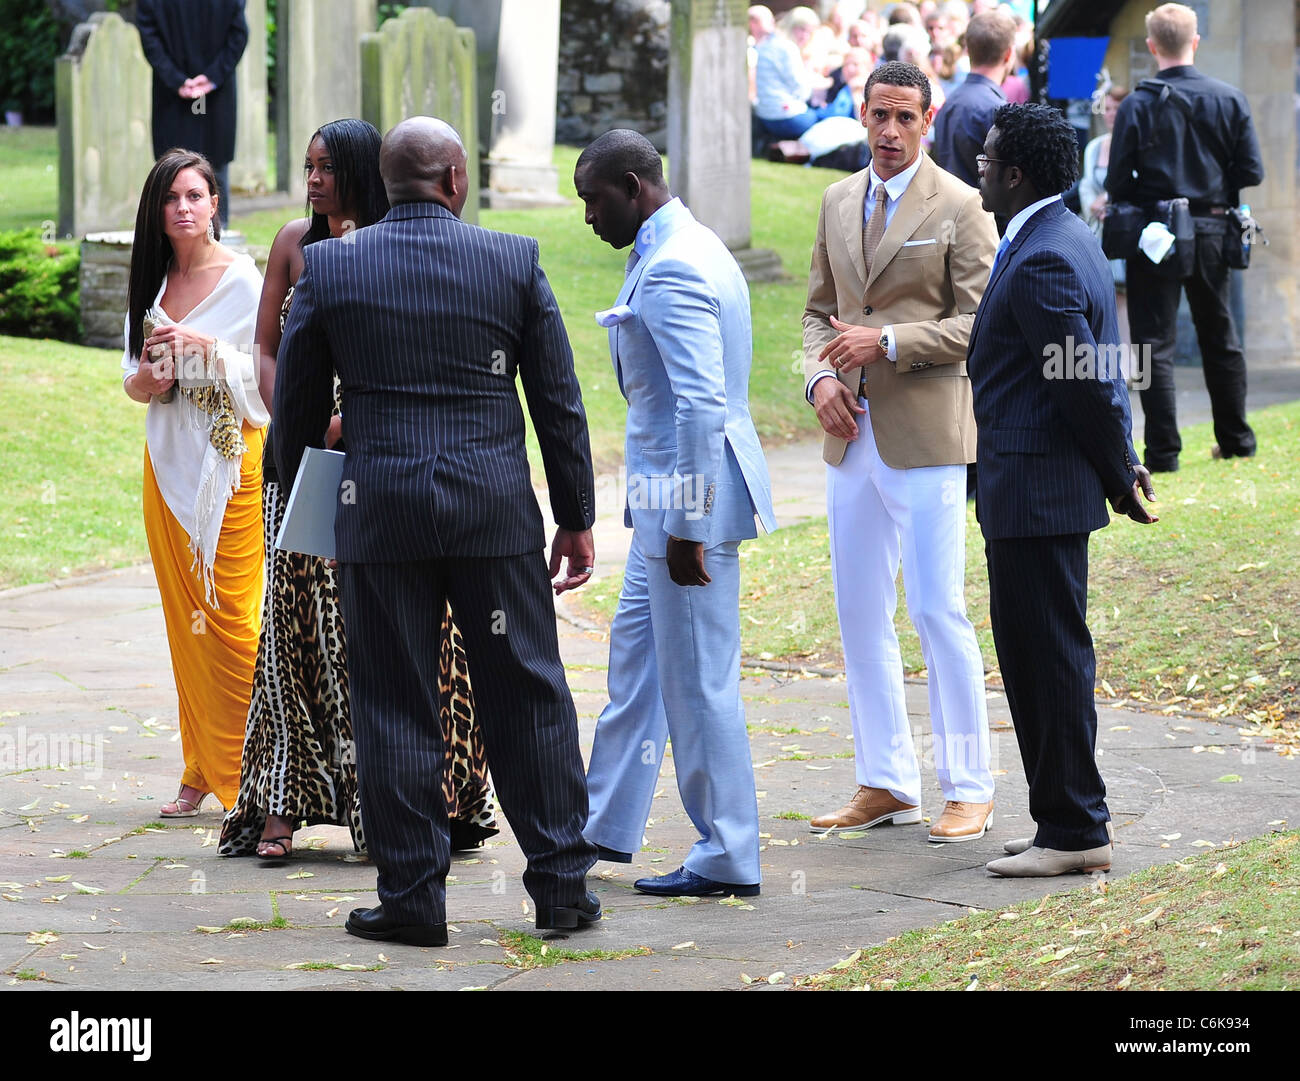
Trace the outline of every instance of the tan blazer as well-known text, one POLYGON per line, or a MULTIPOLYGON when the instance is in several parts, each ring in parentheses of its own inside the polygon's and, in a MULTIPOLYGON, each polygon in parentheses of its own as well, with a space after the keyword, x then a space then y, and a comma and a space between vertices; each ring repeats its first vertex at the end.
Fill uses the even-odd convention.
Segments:
MULTIPOLYGON (((882 361, 868 365, 866 391, 878 452, 889 467, 908 468, 973 462, 976 443, 970 384, 964 364, 974 315, 989 277, 997 241, 993 217, 982 209, 979 193, 942 169, 923 153, 920 166, 903 196, 877 250, 870 280, 865 280, 862 240, 868 169, 831 185, 824 194, 812 258, 807 306, 803 318, 805 382, 821 371, 835 371, 817 359, 822 348, 837 335, 829 319, 874 327, 893 325, 897 362, 882 361)), ((823 456, 829 464, 838 464, 845 454, 845 441, 826 435, 823 456)), ((837 376, 856 393, 861 372, 856 369, 837 376)))

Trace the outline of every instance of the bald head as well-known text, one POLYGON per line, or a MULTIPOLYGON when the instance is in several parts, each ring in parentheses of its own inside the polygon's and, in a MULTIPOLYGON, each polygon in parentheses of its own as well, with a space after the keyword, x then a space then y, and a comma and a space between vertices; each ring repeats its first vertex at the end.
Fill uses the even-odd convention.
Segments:
POLYGON ((416 116, 401 121, 384 136, 380 150, 379 168, 390 203, 394 206, 414 202, 437 202, 447 207, 459 216, 464 205, 468 186, 466 150, 460 137, 453 127, 441 120, 432 117, 416 116))

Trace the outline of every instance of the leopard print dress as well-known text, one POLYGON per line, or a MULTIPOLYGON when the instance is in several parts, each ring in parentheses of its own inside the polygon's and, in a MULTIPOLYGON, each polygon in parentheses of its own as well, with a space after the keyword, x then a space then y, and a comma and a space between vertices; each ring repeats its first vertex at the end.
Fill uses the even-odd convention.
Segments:
MULTIPOLYGON (((298 823, 348 825, 356 850, 365 850, 349 709, 346 644, 335 574, 323 559, 275 549, 288 495, 275 480, 263 486, 266 556, 266 583, 261 634, 246 730, 239 795, 223 822, 219 853, 231 856, 254 854, 268 815, 284 816, 298 823)), ((449 607, 444 614, 439 657, 439 717, 447 753, 442 780, 453 848, 467 848, 496 833, 492 794, 480 730, 474 723, 474 697, 462 639, 449 607)), ((282 307, 281 328, 292 298, 292 288, 282 307)))

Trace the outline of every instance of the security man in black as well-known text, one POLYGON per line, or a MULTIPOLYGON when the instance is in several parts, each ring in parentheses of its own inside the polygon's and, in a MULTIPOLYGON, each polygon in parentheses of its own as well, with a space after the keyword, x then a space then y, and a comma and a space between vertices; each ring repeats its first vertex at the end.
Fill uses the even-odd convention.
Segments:
POLYGON ((1185 287, 1201 353, 1204 377, 1211 402, 1217 457, 1251 456, 1256 452, 1255 434, 1245 419, 1246 363, 1229 304, 1229 269, 1224 260, 1225 235, 1233 220, 1225 213, 1239 202, 1241 189, 1261 183, 1265 174, 1246 96, 1234 87, 1201 74, 1191 64, 1197 43, 1195 13, 1182 5, 1165 3, 1147 16, 1147 43, 1160 68, 1157 80, 1144 80, 1120 105, 1113 131, 1106 184, 1110 203, 1128 202, 1150 209, 1159 200, 1187 197, 1196 229, 1194 269, 1185 282, 1163 276, 1141 251, 1126 261, 1130 333, 1140 361, 1150 346, 1150 385, 1140 393, 1145 419, 1145 463, 1152 472, 1177 470, 1181 443, 1175 414, 1174 357, 1176 316, 1181 288, 1185 287))

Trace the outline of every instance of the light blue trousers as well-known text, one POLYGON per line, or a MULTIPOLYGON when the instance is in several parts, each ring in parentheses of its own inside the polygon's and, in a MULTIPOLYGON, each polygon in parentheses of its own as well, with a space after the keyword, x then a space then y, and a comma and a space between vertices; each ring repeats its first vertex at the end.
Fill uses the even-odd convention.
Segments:
POLYGON ((588 775, 590 813, 584 834, 589 841, 620 852, 639 852, 657 783, 666 742, 670 739, 681 800, 700 836, 683 862, 688 870, 715 881, 744 885, 760 883, 758 825, 754 775, 740 686, 739 579, 738 542, 727 542, 705 550, 705 569, 713 580, 705 587, 679 587, 671 581, 665 558, 646 557, 634 534, 611 634, 608 683, 610 702, 598 721, 588 775))

